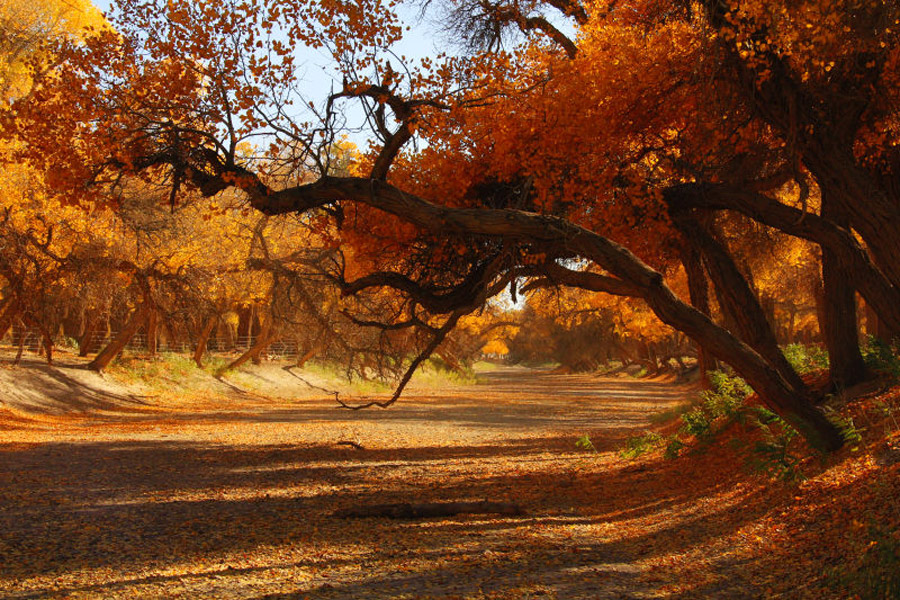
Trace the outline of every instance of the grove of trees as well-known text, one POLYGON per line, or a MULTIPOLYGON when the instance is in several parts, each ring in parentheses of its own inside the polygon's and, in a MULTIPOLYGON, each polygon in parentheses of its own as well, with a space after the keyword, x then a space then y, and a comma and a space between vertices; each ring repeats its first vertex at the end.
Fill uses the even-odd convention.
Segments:
POLYGON ((3 242, 4 314, 37 322, 49 333, 68 315, 48 314, 44 307, 79 306, 87 320, 97 302, 128 293, 131 321, 178 312, 178 303, 193 296, 183 316, 201 333, 210 316, 266 299, 265 336, 285 323, 304 321, 311 349, 323 340, 340 340, 349 355, 369 356, 367 367, 409 373, 467 318, 500 292, 546 294, 548 289, 578 290, 569 300, 595 313, 575 326, 601 328, 603 310, 620 335, 648 310, 671 329, 646 333, 654 344, 674 334, 694 340, 701 363, 726 362, 817 448, 837 449, 843 436, 780 350, 775 299, 784 307, 807 287, 814 296, 834 387, 850 387, 868 376, 859 348, 857 293, 868 307, 868 328, 889 341, 900 331, 900 112, 900 8, 893 2, 864 0, 434 0, 413 6, 379 0, 341 1, 203 0, 189 2, 120 0, 106 24, 64 34, 38 33, 3 113, 6 217, 3 242), (465 53, 410 60, 396 52, 412 9, 440 12, 449 37, 465 53), (331 90, 309 78, 304 56, 327 56, 335 66, 331 90), (345 135, 361 136, 368 131, 368 148, 349 153, 345 135), (340 312, 354 333, 335 329, 327 311, 340 312), (65 302, 37 302, 44 294, 73 294, 65 302), (76 284, 54 285, 67 278, 97 287, 80 292, 76 284))

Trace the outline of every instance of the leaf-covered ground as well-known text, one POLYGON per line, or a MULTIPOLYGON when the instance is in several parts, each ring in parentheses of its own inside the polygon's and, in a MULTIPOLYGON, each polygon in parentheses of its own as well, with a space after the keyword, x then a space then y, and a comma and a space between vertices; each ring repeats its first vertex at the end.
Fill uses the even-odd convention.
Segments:
POLYGON ((748 474, 732 444, 722 442, 702 453, 667 461, 657 453, 627 461, 617 454, 626 437, 649 426, 649 417, 682 401, 691 389, 664 382, 567 375, 508 368, 482 374, 477 385, 418 389, 388 411, 342 412, 324 392, 294 379, 295 392, 287 400, 285 371, 273 367, 253 375, 279 394, 275 398, 216 383, 195 394, 173 384, 170 394, 136 395, 133 388, 78 370, 30 366, 0 369, 0 587, 3 598, 844 598, 865 589, 879 590, 879 552, 900 546, 899 468, 893 391, 855 404, 857 426, 865 427, 862 444, 823 461, 810 457, 803 466, 810 479, 796 487, 748 474), (521 503, 525 516, 468 515, 427 520, 341 519, 330 516, 335 510, 365 503, 492 500, 521 503), (588 433, 598 453, 575 449, 576 438, 588 433), (361 451, 340 441, 362 444, 361 451))

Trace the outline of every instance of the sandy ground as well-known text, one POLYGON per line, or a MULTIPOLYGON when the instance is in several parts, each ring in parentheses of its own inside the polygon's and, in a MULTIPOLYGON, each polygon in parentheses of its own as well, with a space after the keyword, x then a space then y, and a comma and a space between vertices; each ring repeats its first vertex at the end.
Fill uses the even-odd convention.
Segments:
POLYGON ((7 598, 561 598, 758 597, 758 591, 741 574, 741 561, 722 540, 754 515, 741 515, 742 491, 729 477, 694 478, 690 491, 678 477, 662 480, 643 464, 621 460, 616 451, 626 437, 645 428, 651 415, 682 401, 690 390, 667 382, 564 375, 518 368, 501 368, 481 374, 476 385, 416 388, 391 409, 354 412, 338 409, 317 378, 271 366, 246 376, 271 381, 266 394, 217 381, 193 394, 151 394, 77 368, 49 368, 32 363, 19 368, 0 367, 0 594, 7 598), (342 519, 331 516, 336 509, 375 503, 490 500, 519 503, 525 516, 467 515, 425 520, 342 519), (666 559, 702 552, 705 567, 697 580, 686 582, 663 569, 666 559), (597 453, 576 450, 575 440, 589 434, 597 453), (365 449, 338 444, 352 440, 365 449))

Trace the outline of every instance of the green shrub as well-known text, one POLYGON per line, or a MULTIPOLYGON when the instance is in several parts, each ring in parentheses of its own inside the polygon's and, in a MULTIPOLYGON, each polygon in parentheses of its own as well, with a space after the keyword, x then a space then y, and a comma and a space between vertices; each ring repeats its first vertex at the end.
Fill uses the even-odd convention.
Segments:
POLYGON ((774 479, 778 479, 788 482, 798 482, 806 479, 800 468, 800 457, 792 453, 791 448, 792 443, 798 436, 797 430, 773 412, 763 407, 752 407, 750 412, 754 417, 751 422, 759 431, 761 439, 754 443, 746 461, 755 471, 763 473, 774 479))
POLYGON ((621 455, 625 458, 636 458, 660 446, 665 442, 665 438, 661 435, 655 432, 647 431, 641 435, 629 437, 626 441, 626 447, 621 450, 621 455))
POLYGON ((867 342, 862 349, 863 358, 867 366, 872 370, 889 376, 895 379, 900 379, 900 358, 892 347, 880 339, 869 335, 867 342))
POLYGON ((696 437, 697 439, 706 440, 711 438, 713 434, 713 417, 706 412, 701 405, 681 415, 683 425, 680 431, 686 434, 696 437))
POLYGON ((676 436, 674 435, 669 437, 664 452, 664 458, 668 460, 672 460, 678 457, 681 451, 686 445, 676 436))
POLYGON ((709 372, 708 375, 712 389, 717 394, 743 399, 754 393, 752 389, 742 378, 718 370, 709 372))
POLYGON ((590 438, 587 434, 581 436, 577 439, 575 443, 575 447, 580 450, 591 451, 596 453, 597 451, 590 438))
POLYGON ((798 373, 803 374, 829 368, 829 359, 827 351, 819 346, 794 343, 784 347, 782 351, 788 361, 798 373))
POLYGON ((714 371, 709 374, 712 389, 700 393, 699 404, 690 410, 684 412, 681 416, 683 424, 681 432, 691 435, 701 440, 707 440, 712 438, 716 431, 714 424, 717 419, 732 419, 737 415, 745 399, 753 391, 742 379, 720 371, 714 371))

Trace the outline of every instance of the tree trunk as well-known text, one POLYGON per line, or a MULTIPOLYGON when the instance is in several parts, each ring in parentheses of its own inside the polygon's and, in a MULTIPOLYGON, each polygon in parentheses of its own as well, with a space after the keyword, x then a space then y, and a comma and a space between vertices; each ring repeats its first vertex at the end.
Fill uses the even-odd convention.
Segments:
POLYGON ((158 343, 158 311, 156 307, 152 307, 148 312, 145 329, 146 333, 146 348, 147 352, 151 357, 156 355, 158 343))
POLYGON ((210 337, 218 321, 218 315, 213 315, 208 318, 204 327, 199 336, 195 350, 193 355, 193 359, 198 368, 203 368, 203 364, 202 360, 210 337))
MULTIPOLYGON (((820 325, 829 357, 829 368, 832 385, 837 389, 845 389, 865 380, 868 374, 859 346, 855 289, 848 283, 850 276, 837 259, 834 252, 823 246, 822 251, 823 321, 820 325)), ((821 215, 841 226, 847 226, 846 220, 834 205, 829 196, 823 192, 821 215)))
MULTIPOLYGON (((707 316, 711 315, 709 296, 708 283, 701 256, 698 249, 687 239, 681 246, 681 258, 687 277, 691 305, 699 311, 707 316)), ((699 372, 699 379, 702 387, 707 389, 710 387, 709 372, 718 369, 717 361, 707 348, 700 344, 695 342, 697 349, 697 364, 699 372)))
MULTIPOLYGON (((20 327, 18 327, 22 330, 22 334, 18 337, 17 352, 13 362, 14 365, 19 365, 22 357, 26 340, 26 336, 24 330, 24 325, 21 324, 21 316, 18 320, 20 327)), ((14 330, 15 333, 15 327, 14 330)))
POLYGON ((99 372, 106 368, 122 351, 130 341, 140 327, 146 320, 148 310, 148 306, 146 302, 142 302, 132 313, 128 321, 119 333, 106 347, 102 349, 92 361, 88 364, 88 368, 99 372))
POLYGON ((311 359, 317 354, 319 349, 318 344, 315 344, 311 347, 301 356, 298 356, 295 366, 298 368, 303 368, 307 362, 311 359))
POLYGON ((757 353, 725 330, 717 326, 706 316, 678 300, 669 288, 660 280, 659 284, 648 288, 645 299, 651 308, 663 322, 678 329, 709 347, 712 352, 733 367, 774 411, 791 423, 813 446, 821 450, 834 451, 843 446, 843 437, 839 429, 814 404, 808 389, 794 387, 757 353))
POLYGON ((664 192, 664 196, 671 209, 700 208, 710 210, 735 210, 758 222, 830 249, 850 277, 849 282, 873 308, 882 320, 896 331, 900 332, 900 286, 894 285, 886 274, 871 258, 868 250, 858 242, 851 231, 817 215, 788 206, 752 190, 738 189, 722 184, 692 184, 673 185, 664 192))
POLYGON ((94 345, 96 335, 99 331, 99 318, 94 311, 88 311, 85 317, 85 326, 79 341, 79 357, 85 357, 91 352, 94 345))
MULTIPOLYGON (((896 176, 889 167, 880 173, 872 173, 861 165, 856 155, 854 146, 861 123, 860 116, 874 100, 871 95, 878 85, 867 77, 880 73, 878 69, 869 69, 865 75, 857 72, 854 81, 837 75, 837 87, 819 95, 800 79, 787 58, 770 49, 756 54, 752 63, 741 57, 735 44, 728 44, 724 47, 727 66, 731 68, 744 96, 760 116, 792 146, 788 149, 802 157, 803 164, 814 177, 823 195, 830 196, 865 242, 875 262, 896 288, 900 286, 900 202, 894 193, 896 176)), ((732 27, 728 14, 731 9, 730 2, 706 1, 704 5, 709 22, 720 31, 732 27)), ((763 33, 749 31, 750 36, 763 33)))
POLYGON ((227 371, 238 368, 249 360, 257 361, 262 351, 271 343, 276 339, 277 335, 275 328, 271 327, 264 327, 264 331, 257 336, 256 343, 231 363, 223 369, 227 371))
POLYGON ((735 333, 765 358, 793 388, 802 391, 806 387, 802 380, 787 360, 778 345, 776 337, 755 293, 722 244, 716 239, 688 213, 678 212, 673 215, 673 222, 679 230, 699 248, 720 299, 720 308, 728 317, 727 321, 733 323, 736 329, 735 333))
POLYGON ((52 366, 53 344, 52 336, 47 328, 27 314, 22 315, 22 321, 25 325, 38 331, 40 335, 43 349, 48 364, 52 366))

